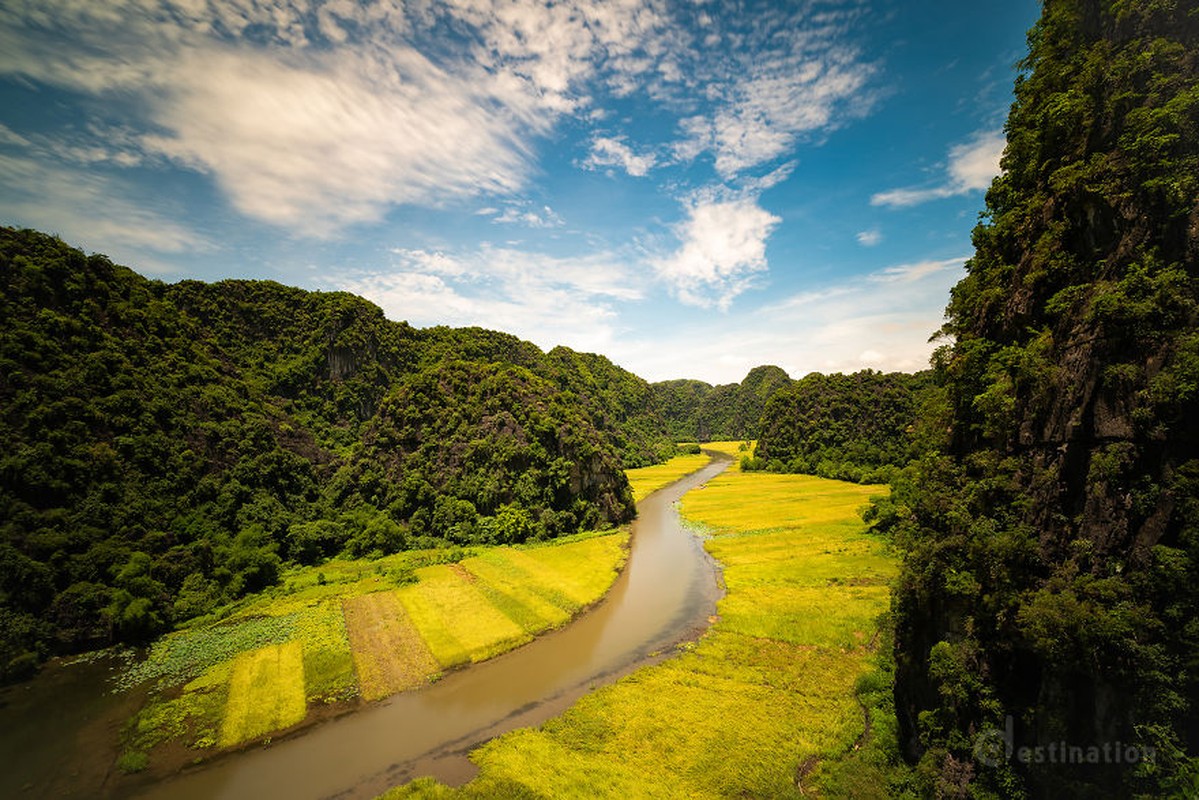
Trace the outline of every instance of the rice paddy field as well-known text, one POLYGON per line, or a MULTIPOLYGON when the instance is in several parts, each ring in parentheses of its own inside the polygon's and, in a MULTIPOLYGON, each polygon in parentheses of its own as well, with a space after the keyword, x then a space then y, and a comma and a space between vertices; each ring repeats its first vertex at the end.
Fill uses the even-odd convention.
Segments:
POLYGON ((494 656, 564 623, 607 591, 627 557, 628 531, 579 535, 540 545, 399 553, 376 561, 338 560, 288 573, 280 585, 225 611, 225 618, 197 623, 157 641, 145 659, 127 668, 117 688, 149 685, 148 700, 125 727, 122 763, 144 768, 156 749, 166 744, 188 748, 198 759, 211 750, 265 740, 305 721, 323 706, 376 700, 435 681, 444 671, 494 656))
POLYGON ((756 441, 747 441, 736 440, 732 441, 721 441, 704 443, 700 446, 707 450, 711 450, 725 454, 739 460, 743 456, 747 455, 752 456, 756 445, 756 441))
POLYGON ((635 502, 639 502, 654 492, 703 467, 709 463, 710 458, 702 454, 677 456, 662 464, 625 471, 632 489, 635 502))
POLYGON ((719 619, 698 642, 683 646, 675 657, 587 695, 563 715, 539 727, 518 730, 495 739, 471 754, 481 773, 463 788, 453 789, 426 779, 392 790, 386 798, 444 798, 586 797, 591 798, 886 797, 894 773, 895 729, 885 615, 889 606, 889 582, 897 572, 897 559, 865 528, 858 511, 887 487, 858 485, 805 476, 744 473, 731 469, 683 497, 682 510, 723 568, 728 592, 718 607, 719 619))
MULTIPOLYGON (((707 465, 711 459, 707 454, 701 454, 677 456, 661 464, 625 471, 633 491, 635 501, 639 502, 654 492, 707 465)), ((727 441, 705 443, 700 446, 706 450, 711 450, 725 454, 737 459, 744 455, 752 455, 756 442, 727 441)))

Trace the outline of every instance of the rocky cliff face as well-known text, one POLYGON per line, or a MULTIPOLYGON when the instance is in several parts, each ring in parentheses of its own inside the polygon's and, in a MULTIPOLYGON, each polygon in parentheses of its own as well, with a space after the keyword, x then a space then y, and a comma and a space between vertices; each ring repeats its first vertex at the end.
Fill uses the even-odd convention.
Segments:
POLYGON ((950 302, 946 329, 955 342, 938 356, 953 408, 949 456, 914 468, 900 537, 910 549, 897 600, 897 701, 908 754, 923 758, 930 785, 949 797, 983 785, 1005 793, 1022 787, 1037 796, 1092 796, 1095 791, 1157 790, 1192 773, 1184 752, 1198 753, 1199 596, 1192 587, 1199 576, 1199 259, 1199 11, 1194 3, 1049 0, 1030 38, 1030 53, 1009 122, 1005 170, 987 196, 987 219, 975 232, 976 253, 950 302), (1156 749, 1162 758, 1155 774, 1110 760, 1080 764, 980 760, 971 748, 986 727, 1001 729, 1011 715, 1014 745, 1034 748, 1062 742, 1085 747, 1116 743, 1156 749))

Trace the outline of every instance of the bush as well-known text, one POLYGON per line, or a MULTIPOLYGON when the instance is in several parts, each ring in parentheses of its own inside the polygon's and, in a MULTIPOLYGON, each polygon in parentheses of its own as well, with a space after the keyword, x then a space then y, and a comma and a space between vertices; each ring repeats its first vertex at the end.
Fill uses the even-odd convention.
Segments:
POLYGON ((147 768, 149 759, 146 753, 138 751, 127 751, 119 757, 117 764, 118 768, 125 774, 133 774, 143 771, 147 768))

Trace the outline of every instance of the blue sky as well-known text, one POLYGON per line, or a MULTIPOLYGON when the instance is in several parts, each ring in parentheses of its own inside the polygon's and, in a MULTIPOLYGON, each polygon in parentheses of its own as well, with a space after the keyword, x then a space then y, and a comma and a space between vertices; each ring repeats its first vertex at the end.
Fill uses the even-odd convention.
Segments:
POLYGON ((758 364, 777 363, 796 378, 811 371, 913 370, 925 367, 951 286, 960 278, 986 187, 996 173, 1015 69, 1040 6, 1031 0, 896 0, 765 3, 688 0, 415 0, 9 0, 0 5, 0 222, 47 230, 159 279, 251 277, 361 294, 414 325, 480 325, 512 332, 540 344, 599 352, 650 380, 683 377, 730 383, 758 364))

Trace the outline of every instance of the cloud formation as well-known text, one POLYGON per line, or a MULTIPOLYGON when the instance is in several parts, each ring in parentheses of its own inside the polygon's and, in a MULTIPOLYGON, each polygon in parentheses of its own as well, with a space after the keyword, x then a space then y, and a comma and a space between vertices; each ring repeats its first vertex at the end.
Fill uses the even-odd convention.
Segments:
POLYGON ((414 50, 392 52, 390 64, 355 55, 332 55, 286 63, 259 53, 197 52, 179 61, 169 94, 154 107, 155 121, 170 133, 145 137, 147 149, 212 174, 239 211, 257 219, 323 236, 350 224, 377 220, 389 205, 407 203, 429 206, 455 196, 513 192, 522 187, 529 157, 518 124, 492 107, 473 81, 448 73, 414 50))
POLYGON ((702 47, 691 49, 681 71, 692 78, 681 82, 690 91, 699 91, 712 102, 710 110, 686 117, 679 122, 683 138, 675 144, 676 157, 688 161, 706 152, 712 155, 717 172, 725 180, 788 155, 802 137, 826 133, 869 110, 875 99, 868 85, 876 69, 849 42, 848 27, 860 12, 852 2, 816 11, 809 3, 787 7, 760 3, 740 13, 715 20, 702 11, 707 33, 702 47))
POLYGON ((108 255, 119 260, 134 257, 141 268, 148 271, 161 271, 144 252, 169 253, 210 249, 212 245, 202 235, 162 214, 125 199, 127 188, 103 172, 64 167, 44 158, 34 158, 25 153, 6 153, 0 150, 0 184, 5 188, 0 194, 0 216, 28 225, 36 225, 68 238, 103 245, 108 255))
POLYGON ((589 104, 585 82, 611 61, 627 62, 641 40, 662 25, 656 4, 586 0, 547 4, 533 0, 363 4, 344 0, 241 0, 199 4, 177 0, 125 0, 112 4, 46 0, 0 16, 0 76, 16 76, 101 99, 118 97, 139 131, 142 152, 209 174, 242 214, 307 235, 328 236, 352 224, 377 220, 393 205, 436 207, 475 195, 510 195, 525 185, 534 163, 533 144, 563 115, 589 104), (448 27, 459 35, 431 34, 448 27))
MULTIPOLYGON (((565 114, 595 121, 599 96, 642 93, 682 120, 675 155, 686 160, 708 152, 723 180, 783 157, 804 134, 831 130, 869 104, 864 88, 873 70, 844 40, 854 4, 816 11, 806 4, 787 10, 759 2, 748 12, 715 18, 700 8, 654 0, 446 0, 439 2, 320 0, 229 0, 217 4, 184 0, 116 0, 110 3, 45 0, 0 15, 0 76, 17 76, 117 104, 136 132, 127 159, 161 158, 210 175, 240 213, 304 235, 327 236, 354 224, 378 220, 394 205, 444 206, 472 196, 517 194, 536 169, 536 145, 565 114)), ((632 148, 619 132, 593 136, 585 168, 613 167, 641 177, 665 162, 651 152, 632 148)))
POLYGON ((652 260, 652 265, 660 279, 667 283, 680 301, 690 305, 727 310, 735 297, 750 286, 755 274, 766 270, 766 239, 782 219, 760 207, 753 197, 723 198, 709 196, 696 198, 689 203, 686 219, 676 226, 675 234, 681 243, 672 255, 652 260))
POLYGON ((861 231, 856 234, 856 241, 861 245, 865 247, 874 247, 881 243, 883 239, 882 233, 876 228, 873 228, 861 231))
POLYGON ((581 164, 588 169, 600 169, 618 167, 633 177, 643 177, 655 166, 657 159, 653 153, 637 154, 625 141, 625 137, 596 136, 591 143, 591 150, 588 156, 581 164))
POLYGON ((877 206, 907 207, 934 200, 956 196, 987 189, 993 180, 1001 172, 1000 161, 1007 142, 1002 131, 985 131, 975 135, 970 141, 953 146, 949 151, 944 181, 940 185, 927 188, 899 188, 878 193, 872 196, 871 204, 877 206))
POLYGON ((634 302, 644 297, 640 279, 616 254, 604 253, 574 258, 561 258, 535 252, 486 246, 475 251, 451 252, 410 249, 394 249, 395 262, 389 269, 338 274, 327 280, 327 287, 354 292, 380 305, 390 318, 418 325, 480 326, 513 333, 546 348, 561 344, 592 352, 609 349, 615 336, 616 302, 634 302))
POLYGON ((545 229, 561 227, 565 221, 550 206, 544 205, 540 209, 534 208, 530 202, 512 202, 503 210, 491 208, 482 210, 482 215, 492 217, 492 222, 500 224, 512 224, 535 229, 545 229))
POLYGON ((943 311, 949 289, 964 276, 964 257, 894 266, 816 290, 796 294, 723 320, 720 336, 711 336, 709 327, 665 329, 651 340, 618 342, 607 352, 618 363, 651 381, 695 376, 714 383, 740 381, 752 367, 762 364, 778 364, 795 379, 812 372, 854 372, 868 367, 888 371, 913 371, 926 368, 935 345, 928 340, 943 324, 943 311))

